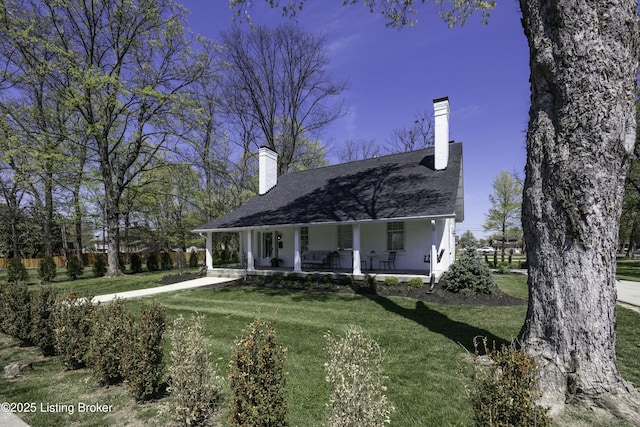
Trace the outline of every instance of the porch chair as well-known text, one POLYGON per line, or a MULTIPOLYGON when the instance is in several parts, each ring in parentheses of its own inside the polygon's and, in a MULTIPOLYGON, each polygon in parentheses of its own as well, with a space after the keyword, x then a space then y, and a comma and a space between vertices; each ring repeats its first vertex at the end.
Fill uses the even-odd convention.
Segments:
POLYGON ((396 269, 395 262, 396 257, 396 253, 395 251, 391 251, 387 260, 383 260, 379 261, 379 268, 383 270, 383 266, 387 267, 384 269, 389 269, 393 268, 394 270, 396 269))

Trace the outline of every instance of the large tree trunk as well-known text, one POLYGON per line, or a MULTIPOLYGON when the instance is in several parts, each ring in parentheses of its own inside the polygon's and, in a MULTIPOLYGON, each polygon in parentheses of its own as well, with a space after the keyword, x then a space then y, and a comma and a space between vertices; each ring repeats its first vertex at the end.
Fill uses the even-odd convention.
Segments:
POLYGON ((523 223, 529 269, 529 302, 526 320, 519 340, 540 364, 544 404, 558 410, 566 403, 591 407, 599 406, 638 425, 640 421, 637 391, 623 381, 616 366, 615 343, 616 290, 615 279, 617 236, 625 178, 635 141, 635 82, 638 63, 638 24, 636 0, 591 1, 587 0, 521 0, 524 27, 531 53, 531 104, 528 134, 526 176, 523 203, 523 223))

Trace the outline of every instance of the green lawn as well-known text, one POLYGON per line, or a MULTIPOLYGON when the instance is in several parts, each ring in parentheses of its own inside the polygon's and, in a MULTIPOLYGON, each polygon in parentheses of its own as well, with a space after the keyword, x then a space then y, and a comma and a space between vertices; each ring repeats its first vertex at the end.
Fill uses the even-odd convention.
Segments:
MULTIPOLYGON (((387 395, 396 408, 392 416, 392 426, 472 425, 472 414, 464 389, 469 366, 466 355, 475 336, 485 336, 498 343, 507 342, 516 336, 524 319, 527 307, 455 307, 427 304, 412 299, 252 288, 201 289, 158 295, 156 299, 167 307, 169 319, 198 312, 206 315, 206 331, 209 337, 212 363, 217 365, 219 373, 226 375, 233 342, 249 322, 256 316, 275 321, 278 343, 288 348, 287 369, 287 390, 289 405, 289 424, 293 426, 317 426, 324 420, 329 390, 324 378, 324 334, 328 329, 339 334, 347 324, 359 325, 387 350, 384 368, 389 376, 387 395)), ((165 426, 168 421, 155 415, 158 403, 136 405, 124 393, 121 387, 99 388, 86 372, 65 372, 53 358, 34 363, 35 372, 18 380, 0 382, 0 400, 75 403, 84 399, 98 399, 114 406, 114 413, 109 415, 63 414, 35 414, 23 418, 33 426, 98 425, 148 423, 165 426)), ((618 360, 624 377, 640 387, 640 363, 637 357, 640 315, 620 308, 618 322, 618 360)), ((517 275, 496 276, 496 280, 505 291, 519 296, 526 295, 526 277, 517 275)), ((20 349, 11 345, 5 337, 0 341, 0 364, 5 365, 33 349, 20 349)), ((85 289, 97 295, 112 278, 85 284, 85 289)), ((148 300, 136 300, 126 303, 136 311, 148 300)), ((140 279, 141 283, 148 283, 149 278, 140 279)))
POLYGON ((637 261, 633 260, 619 260, 617 263, 617 272, 616 276, 620 279, 636 281, 640 281, 640 260, 637 261))

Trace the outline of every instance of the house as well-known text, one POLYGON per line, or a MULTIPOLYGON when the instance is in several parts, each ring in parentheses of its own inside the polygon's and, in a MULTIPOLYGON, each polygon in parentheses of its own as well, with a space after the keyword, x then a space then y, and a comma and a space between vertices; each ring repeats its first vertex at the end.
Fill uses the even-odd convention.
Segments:
POLYGON ((373 271, 393 269, 420 272, 437 280, 455 260, 455 226, 464 219, 462 144, 449 142, 449 98, 434 99, 435 121, 435 145, 425 149, 285 174, 277 177, 277 154, 265 147, 259 149, 259 194, 237 209, 200 227, 193 231, 206 235, 206 265, 212 271, 212 237, 214 233, 239 232, 240 250, 247 272, 253 272, 259 267, 270 267, 274 259, 281 261, 280 265, 297 273, 316 269, 321 265, 328 268, 346 269, 356 276, 373 271), (394 263, 387 262, 395 256, 394 263))

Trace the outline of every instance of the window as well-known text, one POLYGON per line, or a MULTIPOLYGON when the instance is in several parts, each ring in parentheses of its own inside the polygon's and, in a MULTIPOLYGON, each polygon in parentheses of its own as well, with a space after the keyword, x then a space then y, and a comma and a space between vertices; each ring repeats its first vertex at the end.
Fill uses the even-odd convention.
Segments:
POLYGON ((343 250, 346 249, 353 249, 353 233, 351 225, 338 225, 338 248, 343 250))
POLYGON ((301 227, 300 232, 300 238, 301 252, 303 253, 308 251, 309 245, 309 228, 307 227, 301 227))
POLYGON ((392 251, 404 251, 404 222, 388 222, 387 225, 387 250, 392 251))

